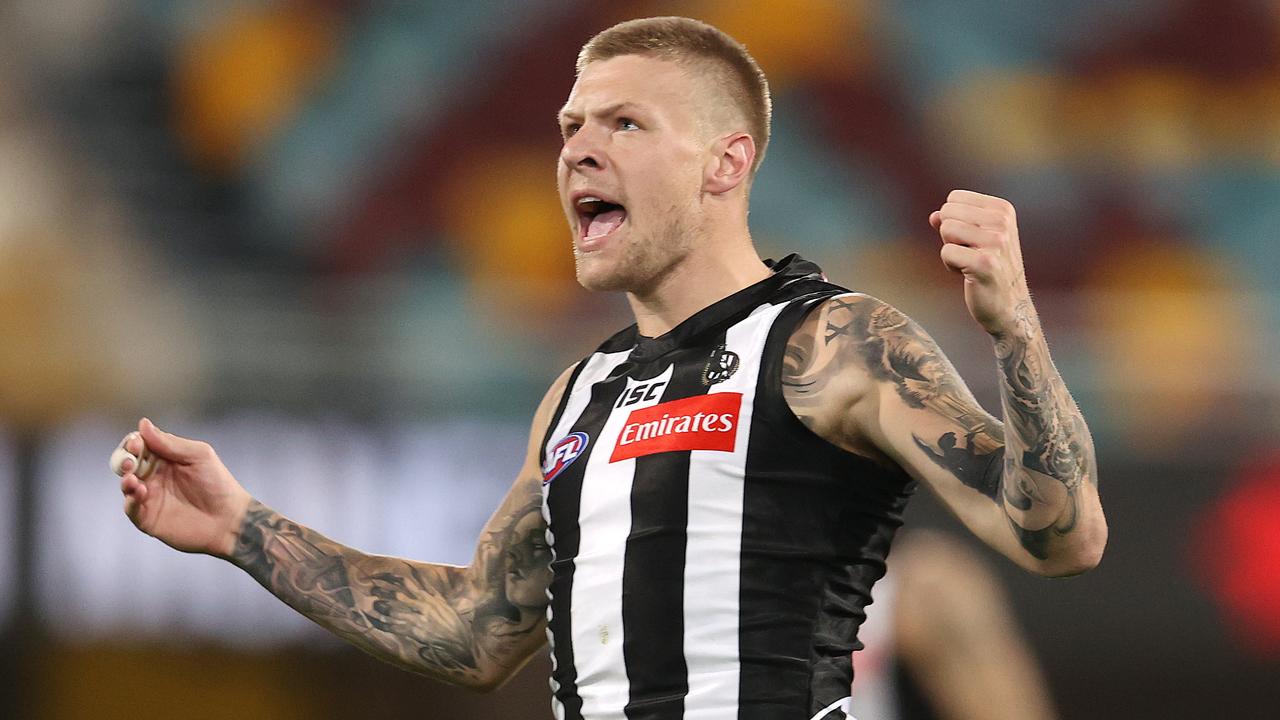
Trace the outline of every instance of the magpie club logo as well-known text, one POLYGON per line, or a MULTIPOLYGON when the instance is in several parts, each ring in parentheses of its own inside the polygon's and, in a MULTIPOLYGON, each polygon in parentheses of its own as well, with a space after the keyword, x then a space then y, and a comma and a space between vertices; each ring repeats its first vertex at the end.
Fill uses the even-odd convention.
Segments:
POLYGON ((726 346, 722 344, 713 351, 703 372, 702 380, 704 385, 709 386, 727 380, 733 376, 739 368, 740 362, 739 356, 734 352, 727 350, 726 346))
POLYGON ((589 442, 589 437, 586 433, 578 431, 570 434, 559 441, 548 454, 543 467, 543 485, 550 483, 584 452, 589 442))

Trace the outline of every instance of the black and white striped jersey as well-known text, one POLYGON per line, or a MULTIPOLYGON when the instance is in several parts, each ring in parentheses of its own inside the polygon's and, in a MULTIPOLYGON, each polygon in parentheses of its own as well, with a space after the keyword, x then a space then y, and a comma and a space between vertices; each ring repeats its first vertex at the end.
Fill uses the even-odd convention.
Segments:
POLYGON ((787 406, 780 383, 783 356, 790 333, 818 301, 847 291, 826 282, 816 266, 793 255, 774 265, 773 275, 702 310, 659 338, 642 338, 634 326, 614 336, 576 366, 542 445, 544 508, 553 555, 549 632, 553 653, 553 709, 558 720, 836 720, 847 716, 852 673, 851 656, 873 582, 882 576, 889 545, 914 484, 904 475, 838 449, 807 429, 787 406))

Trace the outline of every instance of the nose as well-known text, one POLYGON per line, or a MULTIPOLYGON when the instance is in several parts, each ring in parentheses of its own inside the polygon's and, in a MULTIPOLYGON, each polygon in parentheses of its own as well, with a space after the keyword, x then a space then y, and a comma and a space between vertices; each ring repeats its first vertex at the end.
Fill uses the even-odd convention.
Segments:
POLYGON ((562 148, 561 155, 562 161, 568 170, 583 169, 597 169, 603 167, 603 154, 598 142, 593 138, 593 134, 588 128, 584 127, 566 140, 562 148))

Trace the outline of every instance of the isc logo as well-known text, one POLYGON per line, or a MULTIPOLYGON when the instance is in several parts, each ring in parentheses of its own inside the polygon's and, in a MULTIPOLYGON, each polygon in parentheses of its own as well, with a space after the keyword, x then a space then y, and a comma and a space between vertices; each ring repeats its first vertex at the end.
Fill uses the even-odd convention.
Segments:
POLYGON ((653 382, 641 383, 632 388, 621 393, 614 409, 630 406, 643 401, 651 402, 658 397, 661 390, 667 384, 666 380, 653 382))
POLYGON ((549 483, 582 454, 589 442, 589 436, 583 432, 574 432, 558 442, 547 455, 543 468, 543 485, 549 483))

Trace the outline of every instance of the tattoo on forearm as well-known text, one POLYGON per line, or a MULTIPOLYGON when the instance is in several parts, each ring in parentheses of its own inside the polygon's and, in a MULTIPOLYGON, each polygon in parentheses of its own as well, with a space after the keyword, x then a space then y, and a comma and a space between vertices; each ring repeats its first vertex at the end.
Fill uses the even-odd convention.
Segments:
POLYGON ((1030 304, 1023 304, 1017 311, 1018 333, 996 339, 996 350, 1003 381, 1001 387, 1006 407, 1013 412, 1008 419, 1015 430, 1015 436, 1021 443, 1023 467, 1055 478, 1073 490, 1084 479, 1091 476, 1086 466, 1081 446, 1088 436, 1081 417, 1070 398, 1064 384, 1052 366, 1043 342, 1039 342, 1037 324, 1030 316, 1030 304))
POLYGON ((1023 522, 1012 521, 1022 543, 1034 556, 1044 557, 1053 536, 1066 534, 1075 528, 1078 518, 1078 491, 1082 482, 1096 483, 1096 460, 1091 437, 1083 417, 1051 360, 1031 303, 1027 300, 1015 310, 1016 326, 1013 331, 996 339, 995 348, 1001 375, 1001 391, 1006 420, 1009 455, 1007 477, 1013 480, 1006 485, 1005 500, 1023 514, 1023 522), (1055 484, 1066 490, 1060 511, 1051 517, 1037 509, 1054 504, 1050 498, 1064 493, 1054 490, 1055 484))
POLYGON ((889 384, 908 407, 927 410, 957 426, 934 437, 912 436, 916 446, 936 465, 1004 507, 1016 535, 1031 554, 1044 559, 1053 536, 1066 534, 1074 528, 1078 511, 1076 491, 1083 480, 1096 478, 1091 441, 1084 421, 1051 362, 1029 303, 1019 309, 1018 333, 996 339, 1007 427, 983 411, 934 342, 918 326, 894 308, 864 295, 829 300, 820 317, 795 334, 784 355, 783 384, 788 401, 801 420, 815 429, 823 392, 851 366, 869 372, 875 380, 889 384))
POLYGON ((505 504, 481 543, 471 568, 421 564, 384 556, 371 556, 346 547, 293 522, 255 501, 250 505, 231 559, 279 598, 320 625, 374 655, 411 670, 463 685, 478 682, 492 669, 521 661, 526 654, 512 651, 542 641, 550 571, 540 499, 531 493, 526 502, 505 504))

